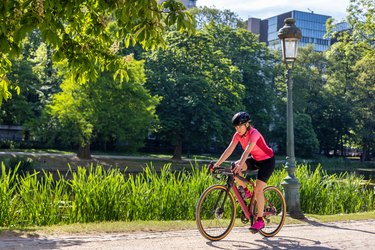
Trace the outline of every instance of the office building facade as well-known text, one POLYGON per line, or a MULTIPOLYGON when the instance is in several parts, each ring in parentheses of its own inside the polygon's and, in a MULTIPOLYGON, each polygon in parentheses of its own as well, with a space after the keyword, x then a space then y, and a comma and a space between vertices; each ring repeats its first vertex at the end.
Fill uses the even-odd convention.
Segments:
POLYGON ((313 44, 315 51, 324 51, 328 49, 331 43, 329 38, 325 38, 326 30, 326 22, 331 16, 316 14, 312 12, 305 12, 293 10, 289 12, 272 17, 263 20, 255 18, 249 18, 248 23, 248 30, 256 34, 259 34, 259 40, 266 43, 268 47, 277 50, 281 49, 280 39, 278 37, 278 30, 284 26, 284 20, 287 18, 292 18, 296 20, 296 26, 302 31, 302 37, 299 42, 299 47, 303 47, 309 44, 313 44))

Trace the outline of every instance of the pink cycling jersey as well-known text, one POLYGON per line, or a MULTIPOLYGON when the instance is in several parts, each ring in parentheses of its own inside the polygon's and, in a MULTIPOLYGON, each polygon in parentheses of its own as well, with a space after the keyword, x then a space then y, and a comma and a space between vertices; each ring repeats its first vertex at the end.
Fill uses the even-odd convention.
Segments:
POLYGON ((268 159, 274 156, 273 150, 267 145, 263 137, 260 132, 256 129, 252 128, 248 131, 247 131, 246 135, 242 137, 238 132, 235 133, 232 140, 235 144, 236 143, 240 142, 243 149, 245 150, 247 146, 248 146, 250 142, 255 142, 255 143, 254 147, 250 153, 253 159, 257 161, 260 161, 268 159))

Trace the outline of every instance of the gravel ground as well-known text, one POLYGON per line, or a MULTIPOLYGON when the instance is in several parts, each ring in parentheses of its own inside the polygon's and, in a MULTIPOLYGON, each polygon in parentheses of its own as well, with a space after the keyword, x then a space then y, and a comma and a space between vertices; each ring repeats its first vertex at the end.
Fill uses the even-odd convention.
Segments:
POLYGON ((164 250, 173 249, 263 249, 364 249, 368 250, 375 249, 375 220, 368 220, 364 221, 358 221, 327 223, 322 223, 310 221, 306 221, 306 223, 293 225, 285 225, 276 237, 266 238, 259 234, 253 235, 244 227, 235 227, 232 231, 225 239, 215 242, 211 242, 202 237, 197 230, 192 230, 161 232, 147 232, 87 235, 39 235, 31 233, 27 235, 4 234, 0 235, 0 250, 17 249, 26 249, 30 250, 37 249, 68 249, 72 250, 79 249, 127 249, 131 250, 136 249, 143 250, 160 249, 164 250))

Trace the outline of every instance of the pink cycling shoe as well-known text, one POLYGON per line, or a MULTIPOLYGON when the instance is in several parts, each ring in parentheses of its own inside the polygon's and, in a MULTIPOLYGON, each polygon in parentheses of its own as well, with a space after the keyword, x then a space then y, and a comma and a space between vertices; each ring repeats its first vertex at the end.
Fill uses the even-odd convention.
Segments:
POLYGON ((258 218, 256 222, 249 228, 250 232, 254 233, 253 234, 257 233, 257 232, 265 227, 265 224, 262 217, 260 218, 258 218))

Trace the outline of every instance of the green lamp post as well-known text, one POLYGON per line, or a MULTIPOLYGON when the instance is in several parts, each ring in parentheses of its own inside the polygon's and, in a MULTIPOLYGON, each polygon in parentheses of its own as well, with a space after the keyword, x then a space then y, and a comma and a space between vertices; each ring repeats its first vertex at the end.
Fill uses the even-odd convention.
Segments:
POLYGON ((279 30, 278 35, 281 41, 282 51, 282 57, 286 67, 287 91, 287 155, 285 167, 289 175, 284 180, 282 184, 287 206, 287 214, 293 218, 300 219, 305 218, 300 208, 300 200, 299 189, 301 185, 295 175, 295 171, 296 165, 295 160, 294 137, 293 112, 293 98, 292 94, 293 84, 291 76, 292 69, 297 56, 298 46, 298 42, 301 37, 301 30, 295 26, 295 20, 292 18, 288 18, 284 20, 284 26, 279 30))

